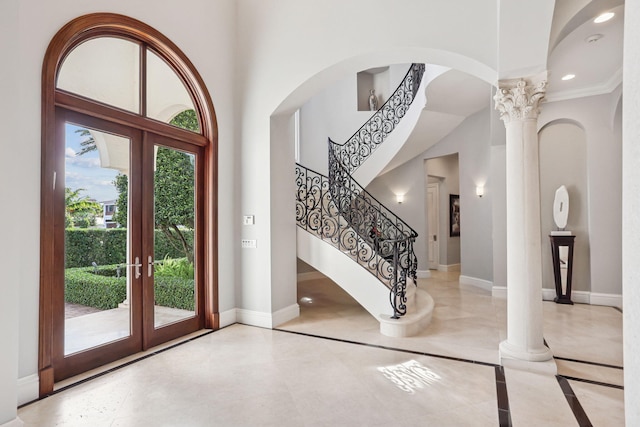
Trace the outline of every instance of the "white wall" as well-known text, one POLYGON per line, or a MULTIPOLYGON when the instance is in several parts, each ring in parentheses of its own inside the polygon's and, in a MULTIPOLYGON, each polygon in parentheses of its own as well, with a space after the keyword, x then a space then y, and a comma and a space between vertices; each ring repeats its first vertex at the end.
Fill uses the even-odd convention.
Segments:
MULTIPOLYGON (((640 148, 640 120, 640 79, 628 78, 624 80, 623 119, 623 162, 622 169, 623 199, 622 214, 623 234, 623 251, 624 333, 623 340, 624 344, 625 422, 627 426, 640 425, 640 406, 632 403, 640 401, 640 364, 638 358, 640 351, 640 289, 640 218, 640 148)), ((640 70, 640 26, 635 24, 640 21, 640 1, 627 1, 625 5, 624 52, 624 67, 623 72, 625 76, 635 76, 640 70)))
POLYGON ((569 193, 569 213, 566 230, 570 231, 576 236, 574 245, 572 291, 590 291, 590 252, 588 222, 588 198, 586 144, 586 135, 580 127, 572 123, 554 122, 540 131, 539 136, 541 219, 542 279, 544 288, 555 289, 555 285, 549 237, 550 232, 557 229, 553 219, 553 206, 556 189, 565 184, 569 193))
MULTIPOLYGON (((491 183, 492 203, 492 216, 493 232, 492 236, 493 248, 493 285, 496 287, 507 287, 507 255, 506 204, 506 144, 501 145, 493 145, 490 147, 491 165, 491 170, 489 181, 491 183)), ((503 135, 506 130, 503 125, 501 128, 494 128, 492 132, 501 129, 503 135)))
POLYGON ((538 122, 539 130, 549 123, 557 121, 571 121, 583 128, 586 138, 586 150, 588 197, 588 231, 590 246, 591 293, 621 295, 622 237, 622 148, 620 128, 621 122, 616 113, 620 93, 616 92, 611 94, 543 104, 538 122))
MULTIPOLYGON (((21 17, 11 23, 12 34, 10 38, 21 53, 12 62, 19 73, 11 82, 20 92, 19 101, 12 103, 16 116, 12 126, 3 127, 5 136, 14 146, 15 155, 1 171, 3 182, 19 182, 20 186, 14 190, 2 188, 2 199, 19 201, 20 207, 19 221, 15 221, 21 235, 14 248, 18 261, 0 257, 0 268, 4 271, 12 271, 17 276, 8 286, 20 289, 19 310, 19 378, 28 378, 37 373, 38 349, 39 236, 40 196, 40 143, 41 69, 46 48, 57 30, 71 19, 90 12, 116 12, 137 18, 154 27, 173 41, 188 56, 200 73, 212 97, 217 116, 219 135, 219 239, 221 243, 239 241, 238 219, 239 213, 233 200, 239 189, 235 185, 240 174, 237 168, 239 155, 235 138, 234 104, 235 96, 234 68, 235 36, 234 22, 235 6, 232 0, 210 2, 206 0, 185 0, 181 5, 191 13, 175 13, 175 4, 167 2, 156 3, 152 9, 145 0, 98 0, 90 2, 22 0, 19 4, 21 17)), ((232 250, 219 250, 219 311, 226 311, 236 306, 233 291, 238 274, 237 251, 232 250)), ((38 396, 31 393, 32 400, 38 396)))
MULTIPOLYGON (((491 156, 491 126, 497 119, 488 108, 469 117, 457 128, 437 144, 408 162, 376 178, 367 188, 379 200, 388 206, 419 233, 415 248, 419 263, 419 269, 427 269, 426 217, 425 204, 426 190, 425 159, 440 159, 433 163, 435 174, 439 176, 446 174, 450 177, 452 186, 460 196, 461 206, 461 236, 449 239, 445 249, 441 248, 441 265, 446 258, 448 264, 454 263, 453 254, 456 250, 455 241, 459 240, 461 271, 463 275, 482 280, 491 281, 493 276, 492 209, 491 156), (482 199, 476 196, 475 189, 477 184, 485 184, 485 195, 482 199), (457 153, 459 171, 445 172, 446 169, 455 168, 451 163, 454 154, 457 153), (399 206, 395 201, 395 192, 405 193, 405 201, 399 206)), ((448 194, 454 192, 441 190, 441 209, 444 215, 441 219, 440 230, 443 236, 448 236, 448 211, 449 201, 448 194)))
MULTIPOLYGON (((0 125, 3 130, 0 142, 3 148, 3 153, 0 157, 0 196, 5 202, 0 210, 0 243, 0 269, 2 276, 0 283, 0 340, 2 347, 0 354, 0 425, 10 422, 16 418, 18 365, 18 346, 19 308, 22 295, 20 278, 22 257, 21 232, 24 227, 19 223, 23 210, 20 203, 22 189, 18 179, 21 174, 16 175, 16 166, 25 160, 23 146, 20 142, 21 128, 15 124, 20 122, 19 100, 20 96, 19 86, 14 83, 19 79, 20 70, 16 67, 2 67, 0 81, 0 91, 5 101, 0 104, 0 125)), ((14 35, 18 29, 18 16, 19 4, 18 0, 0 2, 0 54, 5 64, 16 64, 19 60, 19 51, 14 35)))
POLYGON ((493 278, 492 206, 493 190, 491 180, 491 160, 492 126, 495 126, 495 117, 490 109, 486 108, 467 118, 461 125, 435 145, 426 151, 420 157, 424 159, 437 157, 457 152, 459 157, 459 187, 461 210, 460 259, 462 275, 491 282, 493 278), (476 196, 476 185, 484 185, 485 193, 482 199, 476 196))
MULTIPOLYGON (((370 111, 358 111, 357 86, 357 74, 347 76, 325 88, 306 102, 300 110, 300 164, 327 176, 328 168, 327 138, 331 138, 335 143, 344 144, 374 113, 370 111)), ((386 84, 391 92, 395 90, 405 76, 410 64, 394 64, 383 74, 387 80, 386 84)), ((379 108, 387 100, 379 95, 379 108)))

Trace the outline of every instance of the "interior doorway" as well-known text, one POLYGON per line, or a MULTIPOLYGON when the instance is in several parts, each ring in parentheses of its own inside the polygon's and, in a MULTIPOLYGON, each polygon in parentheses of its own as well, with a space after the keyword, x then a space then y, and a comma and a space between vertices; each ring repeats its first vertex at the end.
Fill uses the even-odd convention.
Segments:
POLYGON ((440 255, 439 243, 440 239, 439 234, 439 213, 440 209, 439 192, 439 183, 429 183, 427 187, 427 196, 426 200, 427 208, 427 224, 428 246, 428 268, 438 270, 440 255))

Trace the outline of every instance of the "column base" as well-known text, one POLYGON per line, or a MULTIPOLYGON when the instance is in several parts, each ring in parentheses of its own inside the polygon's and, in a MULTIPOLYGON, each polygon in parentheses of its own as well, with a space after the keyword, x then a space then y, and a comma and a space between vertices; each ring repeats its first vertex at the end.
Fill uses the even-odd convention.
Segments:
POLYGON ((550 349, 544 345, 539 348, 531 349, 524 349, 513 345, 506 340, 501 342, 499 346, 500 358, 503 359, 512 359, 530 362, 542 362, 553 359, 553 355, 550 349))

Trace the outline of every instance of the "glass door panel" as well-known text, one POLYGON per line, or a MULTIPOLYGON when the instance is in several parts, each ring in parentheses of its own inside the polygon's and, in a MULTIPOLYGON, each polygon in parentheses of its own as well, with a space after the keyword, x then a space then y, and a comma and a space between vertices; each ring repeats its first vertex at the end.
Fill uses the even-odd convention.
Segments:
POLYGON ((64 186, 65 193, 64 326, 64 352, 65 356, 129 337, 132 335, 130 301, 132 275, 140 274, 140 268, 131 265, 128 233, 129 215, 128 208, 130 196, 128 184, 131 144, 130 138, 66 122, 64 126, 65 160, 64 186))
POLYGON ((153 277, 154 328, 158 328, 194 317, 196 313, 196 254, 194 240, 196 229, 195 191, 196 187, 196 155, 172 148, 154 145, 153 186, 154 190, 153 211, 154 219, 153 248, 154 258, 147 260, 149 270, 153 277))

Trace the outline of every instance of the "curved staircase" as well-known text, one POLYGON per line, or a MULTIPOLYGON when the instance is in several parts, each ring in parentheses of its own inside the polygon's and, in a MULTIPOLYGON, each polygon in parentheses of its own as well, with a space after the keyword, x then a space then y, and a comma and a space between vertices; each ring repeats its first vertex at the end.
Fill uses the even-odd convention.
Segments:
MULTIPOLYGON (((434 302, 427 292, 416 287, 417 258, 412 248, 418 233, 378 201, 353 178, 355 171, 366 162, 394 130, 414 127, 420 114, 414 111, 424 108, 424 64, 412 64, 404 79, 386 103, 343 145, 328 141, 329 176, 325 176, 301 165, 296 165, 297 256, 330 278, 345 290, 379 321, 381 334, 392 336, 411 336, 430 323, 434 302), (414 102, 418 94, 422 97, 419 102, 414 102)), ((378 165, 368 170, 363 176, 370 181, 386 165, 378 160, 378 165)))

